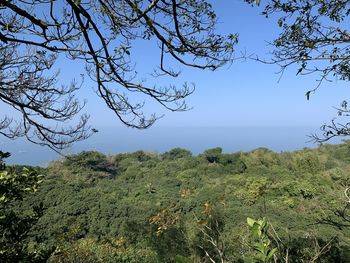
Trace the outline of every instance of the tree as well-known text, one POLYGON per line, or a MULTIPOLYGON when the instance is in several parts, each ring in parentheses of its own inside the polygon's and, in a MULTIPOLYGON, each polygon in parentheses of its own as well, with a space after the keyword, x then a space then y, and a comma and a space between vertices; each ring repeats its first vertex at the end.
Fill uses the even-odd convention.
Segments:
POLYGON ((177 77, 180 73, 168 67, 170 61, 174 61, 185 66, 213 70, 232 60, 233 46, 237 41, 237 35, 222 36, 215 33, 216 16, 210 4, 204 0, 195 1, 191 0, 124 0, 120 1, 106 0, 83 1, 77 0, 35 1, 5 0, 0 2, 0 100, 18 112, 19 120, 6 116, 1 116, 0 133, 10 138, 25 137, 32 142, 50 147, 56 150, 61 150, 76 141, 83 140, 90 136, 92 131, 88 124, 88 115, 79 115, 84 105, 75 96, 75 91, 82 87, 82 82, 74 81, 69 85, 63 86, 58 85, 58 74, 51 69, 59 56, 65 56, 72 61, 76 60, 85 62, 87 75, 96 83, 96 93, 115 114, 120 121, 128 126, 142 129, 150 126, 160 117, 153 114, 148 117, 142 111, 144 103, 131 101, 132 94, 137 93, 151 98, 170 111, 183 111, 188 109, 184 99, 194 91, 194 87, 185 83, 182 87, 150 85, 144 81, 138 81, 134 69, 134 62, 131 55, 135 41, 152 40, 159 48, 159 68, 154 71, 154 77, 165 76, 177 77))
MULTIPOLYGON (((310 96, 326 81, 330 81, 334 79, 348 81, 350 80, 350 47, 349 43, 350 39, 350 35, 347 22, 350 12, 350 1, 326 0, 272 0, 268 1, 252 0, 244 0, 251 4, 264 4, 264 8, 262 14, 268 17, 273 16, 278 18, 277 22, 281 30, 279 36, 271 43, 274 48, 272 52, 273 58, 269 61, 257 59, 266 63, 271 63, 279 65, 282 73, 286 68, 297 65, 297 75, 304 75, 315 74, 319 76, 318 83, 316 87, 306 93, 306 97, 309 101, 310 96)), ((350 122, 340 123, 334 118, 330 123, 321 126, 322 136, 312 135, 312 138, 317 142, 324 142, 336 136, 345 136, 350 135, 350 122)), ((339 116, 350 117, 350 112, 347 101, 343 101, 337 110, 339 116)))
POLYGON ((41 176, 36 172, 32 170, 24 168, 20 173, 5 167, 4 159, 10 156, 10 154, 0 151, 0 230, 1 234, 0 241, 0 254, 1 262, 44 262, 44 259, 48 258, 50 251, 40 251, 36 250, 32 251, 28 248, 28 243, 26 240, 28 233, 31 228, 37 221, 40 217, 43 209, 41 205, 31 207, 30 214, 17 204, 31 192, 36 192, 41 181, 41 176))
POLYGON ((222 155, 222 148, 218 147, 210 149, 209 149, 203 152, 203 155, 208 162, 211 163, 217 163, 219 162, 222 155))
POLYGON ((192 153, 189 151, 185 149, 179 148, 175 148, 171 150, 168 152, 164 152, 166 153, 162 154, 162 158, 166 160, 174 160, 184 158, 188 158, 192 157, 192 153))

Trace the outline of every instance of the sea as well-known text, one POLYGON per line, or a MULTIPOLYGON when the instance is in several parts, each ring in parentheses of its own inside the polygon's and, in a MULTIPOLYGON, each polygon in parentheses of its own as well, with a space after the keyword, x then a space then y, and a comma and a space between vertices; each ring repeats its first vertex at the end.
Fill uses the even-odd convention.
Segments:
MULTIPOLYGON (((82 151, 97 151, 110 155, 141 150, 148 152, 159 153, 163 153, 177 147, 186 149, 197 155, 208 149, 216 147, 221 147, 225 153, 229 153, 243 151, 251 151, 260 147, 264 147, 276 152, 291 151, 306 148, 314 148, 320 145, 310 140, 310 135, 319 133, 319 128, 312 126, 308 127, 304 126, 276 126, 256 127, 252 126, 222 127, 180 127, 154 127, 144 130, 140 130, 124 127, 97 127, 98 132, 94 133, 91 137, 84 141, 76 143, 59 154, 49 148, 33 144, 22 138, 11 140, 4 137, 0 137, 0 150, 10 152, 12 156, 7 159, 7 164, 14 164, 46 167, 51 161, 61 159, 65 156, 78 153, 82 151)), ((342 138, 337 138, 329 143, 341 143, 342 138)))

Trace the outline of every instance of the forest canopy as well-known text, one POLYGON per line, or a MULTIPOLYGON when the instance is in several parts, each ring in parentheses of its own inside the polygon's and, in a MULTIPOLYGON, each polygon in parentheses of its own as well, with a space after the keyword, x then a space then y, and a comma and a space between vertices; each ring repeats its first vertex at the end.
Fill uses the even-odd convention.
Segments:
MULTIPOLYGON (((106 155, 93 151, 80 153, 52 163, 48 168, 39 172, 46 176, 35 195, 28 195, 23 202, 13 204, 30 212, 33 205, 42 202, 42 215, 29 232, 25 243, 29 252, 36 251, 38 255, 50 255, 49 262, 70 262, 75 258, 88 262, 175 262, 176 258, 192 259, 184 262, 207 262, 209 256, 216 259, 225 258, 226 262, 239 262, 253 253, 254 240, 246 223, 246 218, 268 218, 282 242, 278 244, 278 257, 284 257, 287 252, 291 262, 309 261, 316 256, 322 262, 348 262, 350 258, 349 249, 350 219, 346 213, 342 214, 346 201, 343 194, 344 186, 349 184, 349 141, 339 145, 324 145, 317 149, 308 149, 292 152, 276 153, 265 148, 259 148, 250 152, 223 153, 221 148, 209 149, 196 157, 184 149, 177 148, 163 154, 150 153, 141 151, 114 155, 106 155), (213 239, 218 246, 212 246, 213 239), (322 250, 320 254, 316 254, 317 249, 322 250)), ((271 244, 276 245, 272 238, 271 244)))

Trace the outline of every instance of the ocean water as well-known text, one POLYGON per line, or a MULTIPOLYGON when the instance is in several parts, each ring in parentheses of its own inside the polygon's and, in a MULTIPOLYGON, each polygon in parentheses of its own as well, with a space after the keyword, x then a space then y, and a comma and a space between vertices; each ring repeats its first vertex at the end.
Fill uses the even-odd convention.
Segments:
MULTIPOLYGON (((71 154, 86 150, 96 150, 106 154, 112 154, 142 150, 150 152, 162 153, 170 150, 176 147, 180 147, 189 150, 195 155, 200 153, 207 149, 215 147, 222 147, 224 152, 250 151, 259 147, 265 147, 277 152, 286 151, 291 151, 304 148, 313 148, 319 146, 310 141, 309 135, 318 132, 318 127, 270 127, 155 127, 145 130, 138 130, 122 127, 98 127, 99 132, 95 134, 85 141, 77 143, 72 147, 64 151, 63 154, 71 154)), ((29 143, 23 139, 10 140, 0 136, 0 150, 4 151, 8 151, 13 155, 7 159, 7 164, 14 164, 47 166, 50 161, 60 159, 62 157, 50 149, 29 143)), ((329 143, 337 143, 341 142, 341 138, 337 138, 329 143)))

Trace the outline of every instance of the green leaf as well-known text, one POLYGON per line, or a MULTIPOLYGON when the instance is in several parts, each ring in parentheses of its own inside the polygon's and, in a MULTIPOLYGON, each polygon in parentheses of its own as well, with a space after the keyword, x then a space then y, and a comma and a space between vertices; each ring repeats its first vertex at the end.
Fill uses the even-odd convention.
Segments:
POLYGON ((257 260, 259 262, 267 262, 266 257, 264 254, 259 254, 254 257, 256 261, 257 260))
POLYGON ((256 250, 265 255, 266 253, 266 246, 262 243, 256 243, 254 246, 256 250))
POLYGON ((251 227, 253 227, 254 223, 255 223, 257 222, 253 219, 249 217, 247 217, 247 224, 251 227))
POLYGON ((277 252, 277 248, 274 248, 270 250, 267 256, 267 260, 268 262, 271 258, 272 260, 272 258, 277 252))
POLYGON ((262 234, 261 231, 260 226, 259 224, 255 222, 252 227, 251 230, 253 234, 256 238, 260 238, 261 234, 262 234))

